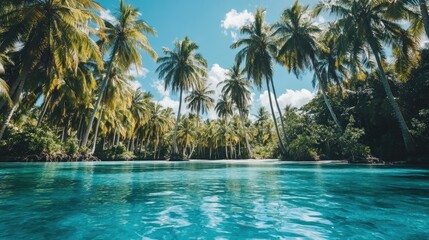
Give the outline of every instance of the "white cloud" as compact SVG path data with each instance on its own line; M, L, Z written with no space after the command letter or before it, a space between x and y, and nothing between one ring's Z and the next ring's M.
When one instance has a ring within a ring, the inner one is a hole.
M424 48L429 46L429 40L427 36L423 36L423 37L420 42L420 48Z
M230 30L230 35L233 39L234 42L238 40L238 33L237 33L239 29L247 24L251 23L254 21L254 17L252 13L247 10L245 10L241 12L237 12L237 10L233 9L232 9L227 13L226 13L225 17L221 22L221 27L225 30L223 31L224 35L228 35L227 29L228 30Z
M169 97L171 96L164 96L162 100L158 101L158 105L159 104L165 108L171 108L173 109L175 113L177 113L179 106L179 101L173 100ZM183 103L182 105L182 110L183 108Z
M238 39L238 35L237 32L231 31L230 34L231 32L231 37L232 37L234 42L237 42L239 38Z
M106 10L101 10L100 13L100 17L105 20L111 23L114 23L118 20L110 13L112 12L108 9Z
M315 22L316 25L323 25L326 21L324 17L323 16L319 16Z
M143 89L142 88L142 87L141 83L137 80L131 81L131 80L127 82L131 85L131 86L133 90L137 90L139 88Z
M293 107L299 108L311 101L314 98L315 94L306 89L296 90L287 89L284 93L280 95L277 99L281 109L282 110L288 105L292 106ZM260 93L259 100L262 106L264 106L268 111L270 108L268 94L268 90L265 90L261 95ZM271 96L274 101L274 97L272 93L271 92ZM277 110L274 111L277 113ZM276 109L275 105L274 108Z
M170 96L170 93L168 89L165 89L164 84L164 82L160 80L158 80L154 81L151 85L152 87L156 89L161 96L165 97Z
M146 78L147 75L150 71L146 68L142 67L144 68L139 69L134 65L132 65L129 70L129 74L134 77L139 77Z
M229 29L238 30L245 25L254 21L254 15L246 10L245 10L241 12L237 12L235 9L231 9L225 16L225 19L221 21L221 27L227 30Z
M228 70L223 68L218 64L213 64L211 68L208 73L207 83L206 83L209 87L210 90L214 90L214 95L212 96L215 101L215 105L217 103L218 99L220 99L222 92L222 85L218 85L220 83L226 79L226 75L228 71ZM216 110L215 112L214 107L212 110L211 108L207 115L209 119L216 119L217 117Z

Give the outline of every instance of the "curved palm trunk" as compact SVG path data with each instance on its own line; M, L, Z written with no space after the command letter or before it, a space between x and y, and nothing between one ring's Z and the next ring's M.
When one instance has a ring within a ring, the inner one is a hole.
M426 0L419 0L419 4L423 21L424 26L427 37L429 38L429 17L428 10L426 2Z
M271 92L269 84L269 82L268 78L266 82L268 91L270 107L274 123L275 129L276 129L276 133L278 137L279 145L281 153L281 154L285 156L286 154L286 150L282 140L281 137L280 133L278 128L277 121L274 110L271 96Z
M45 100L42 107L42 111L39 118L37 125L37 127L40 127L44 117L47 111L51 97L51 95L49 95Z
M371 43L370 45L372 50L375 57L378 69L384 89L386 93L389 102L393 109L394 113L395 116L398 122L405 146L408 153L411 154L415 153L415 144L413 139L409 131L408 127L402 114L396 101L395 100L389 84L386 77L381 61L379 54L374 50L376 49Z
M317 64L314 58L312 61L312 64L317 77L322 94L325 104L329 111L332 118L338 129L342 132L343 132L343 129L333 109L326 92L325 83L322 79L322 78L320 74L318 70L317 72Z
M341 124L339 122L338 118L337 118L335 113L329 100L324 86L323 85L319 79L319 83L321 84L321 90L324 100L325 104L327 107L329 111L331 116L337 127L342 133L343 131Z
M107 86L110 78L110 74L113 66L113 62L118 48L118 40L115 44L114 49L113 49L110 61L108 65L107 72L102 84L102 88L101 89L92 114L88 124L84 135L82 140L81 147L86 147L88 140L89 135L91 130L94 119L105 91L106 91Z
M98 135L99 127L101 121L102 113L103 115L104 106L100 109L99 118L97 120L96 128L94 136L93 144L91 152L91 154L94 154L95 152L97 139Z
M180 119L181 110L182 102L182 97L183 89L181 88L180 87L179 105L179 107L176 120L174 132L173 139L173 143L171 151L171 155L173 156L177 154L178 153L177 140L177 136L178 126Z
M22 91L23 91L25 80L26 77L24 75L20 81L20 82L14 96L13 95L12 103L13 103L12 107L7 114L7 115L2 124L2 126L0 130L0 140L2 139L6 129L14 113L18 107Z
M251 149L251 148L247 135L247 128L245 127L243 114L242 114L240 110L240 118L244 133L245 141L248 153L249 153L249 158L253 159L254 158L253 153Z
M277 96L274 85L272 78L270 80L272 87L272 89L274 97L274 101L276 105L279 115L279 117L283 133L285 141L289 141L288 140L285 128L283 119L283 115L280 107L277 100Z

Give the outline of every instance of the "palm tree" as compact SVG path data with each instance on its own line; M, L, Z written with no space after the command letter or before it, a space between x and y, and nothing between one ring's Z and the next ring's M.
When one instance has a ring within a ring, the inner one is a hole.
M159 74L159 77L165 81L165 90L170 86L173 92L179 92L179 108L177 113L176 124L173 137L173 143L171 153L171 160L177 160L178 149L177 144L177 132L181 111L183 91L187 92L193 89L201 88L203 81L202 79L207 76L207 61L202 56L202 55L196 52L199 48L197 44L193 42L186 36L183 41L177 41L175 44L175 49L171 50L167 48L163 49L165 56L158 59L158 63L160 64L156 70Z
M92 10L101 8L95 1L91 0L78 1L78 0L63 1L53 0L42 0L40 1L19 1L9 2L14 6L4 11L0 18L0 22L5 23L9 23L1 27L0 36L0 54L14 48L15 44L21 43L23 45L19 53L21 61L19 64L19 77L10 82L10 95L12 99L12 106L8 111L1 126L0 135L1 139L13 115L17 108L25 83L34 71L37 71L43 68L46 74L45 78L55 78L55 76L60 76L69 69L76 70L80 60L87 61L90 57L102 65L100 53L95 43L86 32L91 32L92 29L88 23L94 19L100 26L101 21Z
M246 145L250 158L253 158L253 154L251 148L248 138L247 132L248 132L245 126L245 119L246 114L245 113L249 103L251 94L250 90L250 82L244 78L242 70L240 68L239 64L235 64L228 72L227 77L222 83L223 85L222 92L230 98L233 102L237 108L239 112L241 123L243 129Z
M96 102L82 141L81 146L86 147L95 116L97 112L104 93L107 88L113 66L114 65L127 71L129 70L131 66L135 66L137 69L141 69L142 65L142 58L139 49L147 53L156 61L157 55L150 45L147 38L144 34L154 35L156 33L154 29L148 25L145 21L139 19L140 15L139 11L131 5L125 5L123 0L121 0L117 20L113 24L108 21L105 22L106 28L102 28L100 45L103 52L110 52L110 58L107 65L107 70Z
M286 139L286 134L281 110L278 104L273 81L273 72L272 55L276 56L277 47L271 36L271 29L265 22L265 10L261 9L257 9L255 15L255 19L254 23L242 27L241 33L248 37L240 39L231 46L233 49L244 46L236 55L236 62L240 63L245 60L244 70L247 74L249 79L253 79L254 84L261 89L263 80L265 79L269 97L271 111L278 138L280 150L284 156L286 152L278 127L277 120L274 110L272 101L270 84L271 84L274 96L274 100L280 117L280 121L285 139Z
M307 6L302 6L295 0L295 1L291 8L285 9L282 14L280 21L273 25L274 31L273 35L279 45L278 60L297 75L306 68L313 67L319 83L319 88L321 91L326 105L337 127L342 131L342 128L331 105L326 92L327 85L326 83L327 79L323 79L319 71L319 63L317 58L317 54L319 46L317 44L317 36L322 30L314 23Z
M214 99L210 96L214 94L214 90L209 90L209 86L199 86L194 90L190 92L189 96L186 97L185 100L188 104L188 108L189 108L194 112L204 114L208 112L214 105Z
M228 116L233 114L233 109L232 102L226 94L223 94L221 98L222 99L219 99L215 107L216 112L219 117L223 118L223 125L222 127L225 139L225 150L226 158L228 158L228 152L227 148L228 138Z
M383 45L391 46L396 50L401 49L400 53L405 56L409 54L410 49L416 48L416 43L410 37L409 33L401 27L401 25L391 20L385 16L387 9L389 6L386 2L373 0L339 0L337 1L323 2L318 5L315 10L320 11L324 9L328 10L332 14L336 14L339 18L336 22L337 27L344 33L341 37L342 46L349 46L342 49L347 52L350 48L357 49L361 49L362 54L366 49L370 49L375 60L380 77L389 102L393 109L394 114L398 122L402 135L405 147L409 153L413 153L415 149L414 141L410 133L406 122L394 97L389 84L387 80L383 62L385 55Z

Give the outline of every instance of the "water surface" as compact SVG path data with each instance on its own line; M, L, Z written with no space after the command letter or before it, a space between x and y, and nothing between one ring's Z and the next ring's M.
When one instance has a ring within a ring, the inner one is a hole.
M224 239L287 239L291 238L314 239L429 239L429 170L414 168L339 164L285 164L277 162L191 162L179 163L157 162L100 162L92 163L0 163L0 239Z

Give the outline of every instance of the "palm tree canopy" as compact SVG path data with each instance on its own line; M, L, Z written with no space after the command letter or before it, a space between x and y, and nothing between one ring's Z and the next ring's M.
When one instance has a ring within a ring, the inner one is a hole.
M241 110L246 108L249 101L250 101L250 97L251 93L249 89L250 89L250 83L245 77L244 79L243 73L238 64L236 64L231 68L230 68L227 74L227 78L220 84L223 84L222 92L231 98L236 107Z
M205 86L203 87L199 87L191 92L190 95L185 98L185 102L186 100L188 102L188 106L193 112L205 114L206 113L214 106L214 100L211 96L215 93L215 91L208 88L211 86Z
M202 55L195 52L200 48L197 44L193 42L187 37L181 41L176 41L174 50L166 48L163 49L165 56L158 59L158 63L160 64L156 70L159 74L160 78L165 80L165 88L166 90L170 85L173 92L177 92L181 89L188 91L192 89L197 89L202 87L202 79L207 77L207 61L202 56Z
M113 22L105 21L105 27L100 34L100 45L104 53L105 52L110 51L114 48L117 47L116 51L111 51L116 53L115 60L116 64L120 67L128 70L131 66L135 66L140 71L142 67L142 58L139 49L147 53L155 60L157 59L157 54L150 45L145 34L156 35L156 31L143 20L139 19L140 15L141 15L137 9L130 5L125 5L124 1L121 0L117 19Z
M236 62L240 63L244 61L244 70L247 74L249 79L253 79L255 85L261 88L263 79L272 79L273 75L272 55L276 56L277 48L271 37L271 27L265 23L265 9L257 9L255 15L255 21L252 23L241 28L241 34L246 36L246 38L239 39L238 41L231 45L233 49L244 46L236 55Z
M226 117L230 115L232 115L233 111L232 105L232 101L230 99L227 95L223 94L221 99L219 99L215 107L216 113L217 113L219 117Z
M364 62L369 62L368 56L368 52L374 51L374 54L380 54L381 58L386 58L385 47L391 46L397 61L396 64L411 64L413 60L411 56L415 56L418 48L418 39L415 39L410 29L404 29L401 24L397 22L397 18L390 17L389 10L391 6L390 1L368 0L340 0L334 1L320 2L315 9L315 13L325 10L339 17L335 23L338 40L339 48L345 54L349 54L353 56L361 56Z
M282 14L280 21L273 25L274 30L273 35L276 39L277 44L280 45L277 60L286 66L289 70L294 72L297 76L305 68L309 67L316 58L317 43L316 38L321 30L313 21L312 17L308 10L308 6L303 6L299 4L297 0L295 1L291 8L285 9Z
M36 65L41 64L46 68L53 68L59 75L69 69L77 70L79 60L86 61L91 58L102 67L102 59L98 48L87 32L95 32L87 23L91 21L96 21L97 25L102 26L102 21L92 10L101 8L95 1L91 0L80 1L76 0L63 1L57 0L42 0L40 1L16 1L9 3L15 6L0 16L0 28L5 30L0 32L0 53L14 48L15 44L22 43L23 45L21 52L22 56L21 66L24 71L31 71Z

